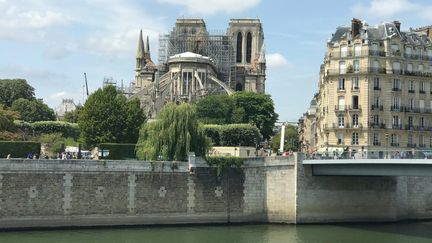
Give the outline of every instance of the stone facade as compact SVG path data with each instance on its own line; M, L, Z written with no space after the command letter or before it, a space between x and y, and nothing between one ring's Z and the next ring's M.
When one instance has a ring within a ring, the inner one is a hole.
M350 27L338 27L327 43L327 52L320 70L319 91L315 98L317 103L316 114L316 123L305 124L304 130L311 130L316 129L317 144L315 149L320 153L332 156L346 152L351 156L355 154L370 154L374 151L381 156L386 154L388 150L409 151L414 148L424 149L432 147L432 42L427 28L417 30L401 31L401 22L382 23L375 26L371 26L357 19L353 19Z

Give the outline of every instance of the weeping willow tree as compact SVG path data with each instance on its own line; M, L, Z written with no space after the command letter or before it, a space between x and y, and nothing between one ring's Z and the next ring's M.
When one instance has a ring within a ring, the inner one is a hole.
M196 155L201 156L205 155L208 149L209 142L205 135L202 127L198 122L195 106L185 103L178 105L170 103L165 106L157 116L155 121L144 124L141 129L139 139L136 148L137 158L143 160L155 160L159 158L163 160L174 161L186 161L189 152L195 152Z

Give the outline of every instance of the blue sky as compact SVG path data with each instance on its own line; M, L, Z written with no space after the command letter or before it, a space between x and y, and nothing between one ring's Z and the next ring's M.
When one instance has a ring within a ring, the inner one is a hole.
M338 25L349 25L353 17L360 18L372 25L385 21L399 20L404 30L410 27L418 27L432 24L432 2L428 0L347 0L343 1L329 0L325 1L225 0L86 0L79 1L67 0L62 1L50 0L0 0L0 78L25 78L36 90L37 97L41 98L52 107L59 105L62 98L73 98L77 102L82 102L83 96L82 89L84 81L83 73L87 72L90 91L100 88L104 77L112 77L119 82L129 83L134 77L135 54L139 29L150 36L151 48L153 60L157 62L158 35L171 29L177 17L201 17L205 19L208 29L227 30L229 18L257 17L261 19L264 28L268 67L267 74L266 92L272 95L281 120L286 121L296 121L306 109L317 88L319 68L324 56L327 40Z

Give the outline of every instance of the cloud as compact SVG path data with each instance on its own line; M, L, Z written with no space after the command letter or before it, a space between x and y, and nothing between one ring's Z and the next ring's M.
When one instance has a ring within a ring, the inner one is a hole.
M287 67L288 68L292 67L292 66L282 54L278 53L273 53L266 55L266 59L267 67L270 69L274 69Z
M31 68L25 67L18 65L10 65L6 66L0 67L0 76L4 78L22 78L33 81L34 80L40 83L51 84L56 84L58 80L66 79L67 77L66 75L58 73L43 69Z
M54 93L49 96L50 99L57 99L65 97L66 93L65 91L61 91L61 92Z
M159 0L157 2L170 4L175 5L181 5L186 7L188 13L197 14L214 14L220 12L230 13L241 12L247 9L252 8L258 5L261 0L205 0L207 1L199 0L184 0L180 1L176 0Z
M373 0L367 5L360 3L357 4L352 7L352 13L356 16L366 17L373 18L388 18L397 16L403 14L412 14L417 16L428 20L432 20L432 15L429 14L432 9L432 5L429 5L414 3L409 0Z

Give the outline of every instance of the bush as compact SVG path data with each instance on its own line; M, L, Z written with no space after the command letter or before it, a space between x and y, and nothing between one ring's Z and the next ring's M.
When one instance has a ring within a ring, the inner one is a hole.
M41 144L37 142L17 141L0 141L0 158L5 158L10 153L12 158L26 158L28 154L29 153L36 154L40 154L40 152Z
M106 150L110 151L108 156L104 156L103 159L121 160L132 159L136 159L135 150L136 144L129 144L109 143L103 143L99 145L99 150Z
M61 133L63 137L70 137L76 139L78 139L79 135L79 129L78 125L79 124L60 121L39 121L41 122L37 122L31 123L31 126L34 132L38 134L46 134L57 133Z
M233 167L238 168L240 168L243 164L245 160L245 158L229 156L209 156L205 158L207 162L210 166L216 166L217 168L217 175L219 178L224 169Z
M256 146L259 142L261 140L261 136L258 128L253 125L249 124L231 124L229 125L205 125L204 129L206 136L213 140L213 146Z

